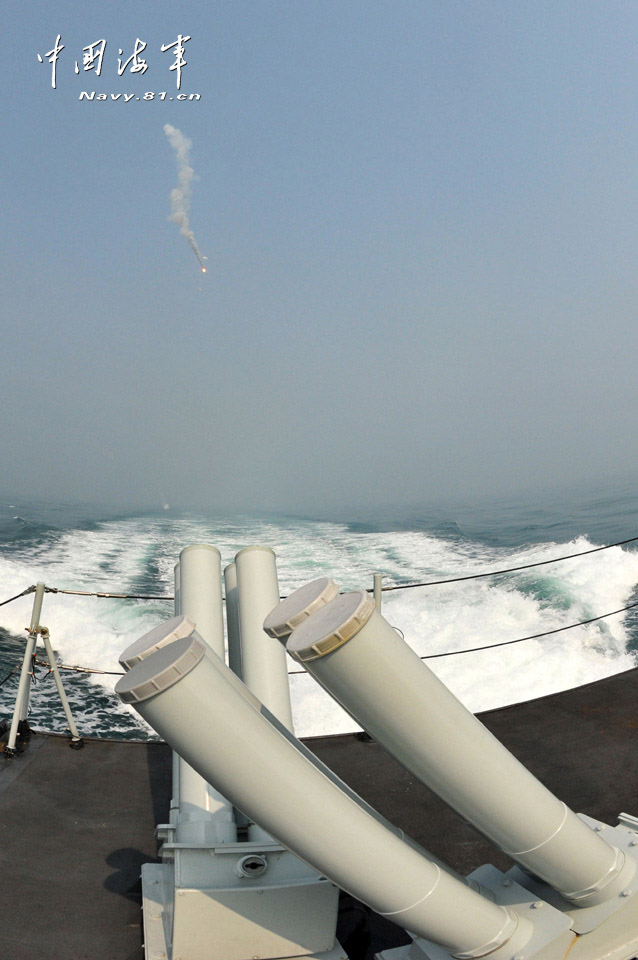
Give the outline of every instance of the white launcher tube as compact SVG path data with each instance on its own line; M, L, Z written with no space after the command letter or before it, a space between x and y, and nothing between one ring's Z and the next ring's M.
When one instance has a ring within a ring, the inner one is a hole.
M179 818L179 757L174 751L172 754L172 786L170 806L169 820L171 824L176 824ZM180 565L178 560L174 567L174 612L176 616L180 614L181 610L180 605Z
M580 905L593 905L619 895L635 871L635 862L602 839L537 780L486 728L466 709L375 609L374 602L364 591L342 595L305 620L289 637L286 650L398 761L523 867L542 878L568 899Z
M189 835L189 839L214 840L218 842L233 842L236 837L235 827L229 832L225 808L221 810L218 818L211 825L209 813L205 813L210 807L194 812L189 808L180 820L179 794L180 790L180 765L187 766L177 753L173 751L172 758L172 794L169 818L171 824L178 825L182 821L181 833ZM178 640L189 637L194 633L195 623L186 616L179 615L158 625L129 646L119 657L120 664L128 671L155 652L168 646ZM205 784L206 789L213 797L217 796L211 787ZM207 654L213 658L217 656L204 644ZM202 779L192 770L194 784ZM210 803L207 792L206 802ZM197 635L203 645L203 640Z
M241 641L242 679L251 692L293 733L293 725L286 655L280 643L265 634L263 624L265 617L279 602L279 594L275 555L271 548L256 546L245 548L237 553L235 560L238 597L238 616Z
M230 668L238 677L242 678L241 642L239 627L238 598L236 564L232 563L224 568L224 575L226 606L226 620L228 647L228 664Z
M193 635L161 649L134 667L115 687L122 700L131 704L205 779L213 782L236 806L264 825L273 836L324 876L383 915L422 937L435 941L461 959L488 956L494 960L510 960L528 941L533 930L530 920L492 902L442 870L387 827L354 798L351 791L341 789L335 777L327 777L295 745L294 738L276 723L222 662L205 654L204 645Z
M179 615L181 613L180 600L180 566L179 562L174 565L174 611L175 615Z
M214 546L206 544L195 544L181 550L179 564L179 584L180 612L195 623L199 635L217 656L224 660L224 640L220 553ZM178 842L236 842L237 834L232 804L202 779L180 754L179 761L179 812L177 836Z
M244 548L235 557L234 570L230 574L230 581L234 578L236 585L235 597L238 635L240 639L240 675L247 687L290 732L294 732L291 707L286 655L280 644L265 634L262 622L274 603L279 603L279 593L275 554L270 548L257 546ZM272 839L259 824L253 822L248 825L248 837L252 842L268 841Z

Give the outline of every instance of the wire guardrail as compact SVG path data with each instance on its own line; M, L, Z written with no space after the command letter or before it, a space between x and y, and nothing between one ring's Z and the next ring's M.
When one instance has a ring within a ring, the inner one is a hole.
M420 587L425 587L448 584L477 579L508 574L564 561L576 558L638 541L638 536L629 539L597 547L556 558L545 560L508 568L446 579L408 584L390 585L381 589L385 592Z
M382 592L391 592L422 587L428 587L510 574L572 559L637 542L638 536L563 556L516 566L445 579L404 584L393 584L381 588ZM531 635L510 640L455 650L422 655L421 660L430 660L504 647L557 634L591 624L628 611L638 607L638 601L613 611L588 619ZM44 586L45 593L112 599L131 599L173 601L175 596L163 595L114 593L76 590ZM123 672L111 671L58 663L58 668L71 672L87 674L122 676ZM35 584L0 603L0 607L12 602L35 591ZM0 686L7 682L16 672L16 667L0 681ZM289 676L308 673L304 670L290 670ZM35 661L44 666L49 666L45 661ZM366 592L372 592L373 588L369 588Z
M638 607L638 601L626 606L599 616L539 633L514 639L457 650L421 655L420 660L431 660L494 649L565 632L603 620ZM58 663L58 669L77 673L116 676L124 676L124 671L112 671L66 664ZM306 674L307 670L289 670L289 676ZM16 667L0 682L1 687L16 671ZM50 666L47 662L36 659L35 663L46 667Z
M0 607L8 604L14 601L35 591L35 585L32 585L24 590L20 593L5 600L0 603Z

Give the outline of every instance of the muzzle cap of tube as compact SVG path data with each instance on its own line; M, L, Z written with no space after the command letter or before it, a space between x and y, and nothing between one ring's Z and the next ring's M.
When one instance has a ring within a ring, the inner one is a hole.
M307 618L289 637L286 646L288 653L296 660L304 662L320 658L331 653L354 637L368 621L376 609L373 598L364 591L357 591L340 595Z
M297 589L274 608L264 620L263 629L270 636L283 642L300 624L314 613L333 600L339 595L339 588L335 581L327 577L321 577L310 582Z
M194 669L205 655L205 647L202 641L192 636L177 640L169 645L164 647L137 663L115 686L115 691L124 703L139 703L167 690Z
M128 669L157 650L177 640L191 635L195 628L195 623L189 618L185 616L177 616L163 622L149 631L128 647L119 657L119 663Z

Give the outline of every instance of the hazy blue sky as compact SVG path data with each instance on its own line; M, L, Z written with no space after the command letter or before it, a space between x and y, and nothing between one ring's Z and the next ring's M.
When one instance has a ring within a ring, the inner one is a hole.
M4 5L2 20L2 226L0 380L1 487L8 492L140 504L301 510L503 491L636 473L638 368L638 9L635 2L504 2L241 0L190 2L183 13L164 0L97 3L31 1ZM169 122L191 140L195 180L190 222L209 267L206 277L168 213L178 167L162 128ZM117 75L118 49L129 58L137 37L146 42L147 73ZM101 76L74 67L85 45L107 39ZM161 49L188 34L180 92L202 99L178 103L173 52ZM80 92L155 94L155 100L79 101ZM45 57L61 34L56 90Z

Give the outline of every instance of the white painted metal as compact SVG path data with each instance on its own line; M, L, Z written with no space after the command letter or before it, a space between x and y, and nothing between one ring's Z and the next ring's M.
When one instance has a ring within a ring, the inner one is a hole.
M179 614L169 620L161 623L149 631L123 651L119 658L119 663L127 670L157 650L181 638L189 636L193 633L195 626L194 622L188 617ZM169 820L171 824L175 824L179 818L179 757L173 752L172 761L172 792L170 806ZM179 570L177 565L174 570Z
M71 736L75 746L80 746L81 739L74 721L55 659L51 643L48 629L44 627L40 627L40 631L47 655L50 667L63 708Z
M382 575L376 572L373 576L373 594L376 610L381 613L382 603Z
M180 565L179 562L174 565L174 612L176 616L181 612L180 601Z
M19 720L26 720L28 713L28 707L31 681L32 659L35 651L40 617L45 587L44 583L37 583L35 593L30 626L25 648L10 730L7 746L7 752L15 751L16 746Z
M292 732L293 724L287 668L287 658L281 644L266 634L263 628L264 619L279 602L279 594L275 555L270 548L257 546L244 548L235 556L238 597L238 609L242 656L242 677L251 692Z
M36 650L38 633L42 636L49 663L65 714L71 735L71 744L77 748L82 745L82 740L78 733L69 705L52 649L48 629L40 625L40 620L45 589L45 583L39 582L36 586L29 630L25 648L14 709L6 750L8 756L15 751L16 746L19 723L27 720L33 665L33 657Z
M169 810L169 823L176 826L179 816L179 757L173 750L172 757L172 783L171 798ZM180 564L178 560L174 567L174 611L175 615L181 615L180 592Z
M635 872L636 863L589 828L507 751L500 742L464 707L384 619L364 592L342 595L303 623L290 637L286 646L327 691L393 756L517 862L546 881L570 901L589 906L618 896Z
M187 616L195 622L198 633L209 647L223 660L225 659L221 570L221 557L217 548L208 544L195 544L185 548L180 552L179 571L180 613Z
M620 897L614 910L604 922L589 928L579 936L576 927L560 931L552 905L535 895L530 902L525 903L525 885L519 885L522 879L526 885L530 878L517 868L519 883L511 879L512 870L503 877L492 866L478 868L471 876L480 880L482 886L491 886L495 896L501 899L506 891L512 894L511 904L516 911L527 912L534 924L535 935L526 945L520 960L620 960L630 960L638 955L638 896ZM375 960L451 960L450 956L437 948L431 943L417 937L411 945L384 951L375 955ZM491 885L486 871L493 871L495 876ZM563 915L563 923L569 916Z
M242 677L241 643L239 623L237 579L235 562L225 566L224 573L226 608L226 619L228 650L228 663L230 668L237 676Z
M461 958L489 957L504 960L518 954L533 932L532 922L490 901L440 869L359 805L348 791L342 791L334 779L325 777L262 712L262 704L248 692L240 694L236 677L221 661L205 655L204 646L193 638L179 640L136 665L115 687L125 702L134 702L135 709L204 777L214 782L238 807L263 824L274 837L333 882L410 931L437 942Z
M137 640L127 647L119 657L119 663L127 670L158 649L184 637L190 636L195 628L195 624L190 618L183 615L178 615L167 621L164 621L150 630Z
M469 876L500 905L510 907L520 916L527 917L533 925L534 931L519 960L566 960L576 939L571 928L570 918L507 877L489 863L476 870ZM417 937L410 947L378 954L376 959L389 960L394 956L398 960L452 960L450 954L430 941Z
M334 922L325 924L326 913L332 913L332 902L339 892L327 881L308 882L308 878L287 887L269 887L248 878L241 881L235 874L233 888L216 890L207 888L186 891L174 901L168 865L147 863L142 866L144 940L147 958L185 957L189 960L236 960L303 957L307 960L347 960L341 944L334 943ZM237 855L229 852L225 859L237 861ZM286 854L273 852L272 861ZM169 935L171 927L175 934L174 940Z
M280 602L264 619L263 628L267 634L285 644L286 640L293 630L315 611L337 597L339 593L339 588L335 581L326 577L321 577L310 582L297 589Z
M180 553L179 576L180 613L186 616L196 624L197 633L217 656L224 661L224 643L220 553L213 545L197 544L184 548ZM178 842L234 842L237 836L232 804L191 768L180 753L179 762L179 811L177 835Z

